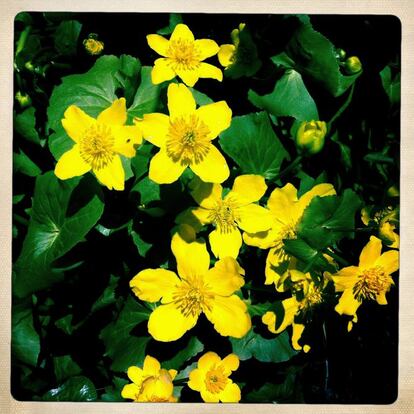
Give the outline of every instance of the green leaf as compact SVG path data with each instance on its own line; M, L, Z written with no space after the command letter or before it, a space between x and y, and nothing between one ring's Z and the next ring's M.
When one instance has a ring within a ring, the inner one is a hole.
M263 109L276 116L290 116L302 121L318 120L319 116L315 102L308 92L300 74L296 70L288 69L280 79L276 83L273 92L267 95L260 96L251 89L248 93L248 99L258 108Z
M144 175L148 172L148 168L149 162L152 156L151 151L154 145L147 143L145 143L139 147L135 155L135 157L131 158L131 167L134 173L135 179L135 183ZM134 186L130 191L136 191Z
M15 113L14 120L14 128L16 132L29 141L33 142L40 145L40 138L37 131L35 127L36 122L35 115L35 107L30 107L21 113L17 115Z
M82 24L75 20L68 20L60 23L56 30L54 37L54 44L55 48L60 54L68 56L75 55L77 50L77 43L78 39L82 26Z
M100 337L103 341L105 345L105 355L109 356L113 361L111 367L112 371L125 372L129 366L138 365L142 364L145 357L145 349L150 337L137 337L130 335L131 330L140 323L147 320L150 314L150 310L142 305L131 297L128 298L124 306L117 319L102 330Z
M14 267L15 277L13 284L13 290L16 295L23 296L48 287L60 279L59 274L53 273L51 268L53 261L62 256L82 240L103 214L103 204L96 193L101 190L99 186L93 179L94 188L85 186L85 194L89 197L84 205L74 214L68 217L67 212L71 195L80 180L79 178L63 181L57 179L52 171L37 177L35 186L31 216L27 235L24 241L21 253ZM88 183L86 176L82 183Z
M71 378L62 385L56 388L50 390L42 396L42 401L59 401L82 402L87 402L96 401L97 397L97 393L94 385L88 378L81 376Z
M328 263L324 257L322 257L320 252L316 249L310 246L305 240L300 238L296 239L292 239L284 240L284 248L285 252L294 256L299 260L307 264L326 270L326 266Z
M138 253L141 257L145 257L147 253L153 245L153 244L146 242L142 239L140 235L131 228L129 231L129 233L138 251Z
M394 159L386 155L381 152L372 152L374 153L370 153L364 156L364 160L369 162L378 163L385 163L392 164L396 161Z
M36 366L40 350L40 339L38 334L34 328L33 319L32 308L23 304L13 305L12 316L12 341L11 345L12 351L12 357L22 362L32 366Z
M82 370L76 362L75 363L69 354L64 356L56 357L53 358L54 370L57 382L60 384L64 381L69 378L80 374Z
M343 75L340 71L340 67L336 55L336 48L326 37L312 28L311 24L302 24L296 31L289 42L286 49L286 53L295 63L295 69L303 75L311 78L318 83L331 94L336 97L344 93L354 82L361 75L362 71L352 75Z
M272 128L269 118L265 112L261 112L237 117L234 117L230 127L221 134L220 139L220 144L224 152L234 160L244 174L259 174L270 180L274 178L278 175L281 164L284 159L289 159L289 156L278 138Z
M62 330L62 331L68 335L71 335L73 331L72 320L73 316L70 314L62 318L61 318L55 322L55 326Z
M105 387L105 393L101 396L101 400L103 401L110 402L121 402L126 400L121 396L121 392L123 388L129 381L126 379L115 376L113 378L113 386Z
M13 195L12 201L13 199L13 204L17 204L24 199L25 195L26 194L21 194L19 195Z
M340 239L345 236L352 237L355 224L355 216L356 212L361 206L361 200L352 190L348 189L340 196L315 197L305 210L298 228L298 236L307 242L314 249L320 251L329 246Z
M213 103L214 101L209 97L205 94L193 88L189 88L197 104L197 105L201 106Z
M21 149L19 153L13 153L13 169L14 173L21 173L29 176L34 177L41 174L41 170Z
M186 347L182 350L178 351L174 357L167 361L162 362L162 367L166 369L172 369L179 370L182 365L187 361L195 356L204 350L204 344L195 337L191 337Z
M183 22L181 13L170 13L169 20L169 25L157 31L157 34L164 35L170 35L173 31L176 25Z
M140 76L141 64L139 60L129 55L120 55L120 66L119 70L116 74L117 81L119 82L120 87L124 89L126 101L127 106L129 106L133 99L140 81Z
M252 317L255 316L261 316L267 311L271 308L272 304L270 302L266 302L264 303L260 303L252 305L253 304L248 304L248 309L249 313Z
M291 347L289 334L285 331L271 339L265 339L251 329L242 339L230 338L233 352L243 361L252 358L254 358L262 362L269 362L278 363L287 361L298 353Z
M115 290L118 284L118 278L112 275L111 275L107 286L99 298L96 300L91 309L91 312L95 312L101 309L114 303L115 303L116 299L115 294Z
M148 176L145 176L139 183L134 186L134 191L139 192L141 198L140 199L141 204L146 205L152 202L161 200L160 185L151 180Z
M392 105L400 102L401 80L400 75L400 71L393 76L392 77L392 72L391 67L387 65L380 73L382 84L385 91Z

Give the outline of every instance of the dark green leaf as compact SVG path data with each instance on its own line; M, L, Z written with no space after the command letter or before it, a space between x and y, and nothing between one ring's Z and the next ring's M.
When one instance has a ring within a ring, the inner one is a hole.
M54 370L56 379L60 385L64 381L69 378L80 374L82 370L77 363L73 361L73 359L68 355L53 358Z
M35 116L35 107L30 107L14 117L14 127L17 133L26 139L37 144L40 144L40 139L37 131L35 128L36 121Z
M290 157L274 132L270 123L269 118L265 112L261 112L237 117L234 117L230 127L221 134L220 139L220 144L224 152L232 158L238 165L244 174L259 174L270 180L274 178L278 175L282 161Z
M189 88L197 104L197 105L201 106L213 103L213 100L207 96L207 95L201 92L200 92L193 88Z
M174 369L179 370L182 365L187 361L195 356L204 350L204 346L202 342L201 342L195 337L191 337L189 341L187 346L183 349L177 352L174 357L167 361L162 362L162 367L166 369Z
M232 350L242 361L247 359L254 358L262 362L271 362L278 363L287 361L298 353L291 347L289 334L285 331L271 339L266 339L257 334L252 329L242 339L230 338L230 342L232 343Z
M28 232L23 244L22 250L14 268L16 274L13 285L14 293L19 296L23 296L47 287L59 280L59 275L52 272L51 267L53 261L62 256L82 240L99 219L103 211L103 204L97 195L98 185L96 189L89 189L87 203L74 214L68 217L66 215L71 194L79 182L79 178L63 181L57 179L52 171L37 177L36 182Z
M77 43L78 39L82 26L82 24L75 20L68 20L60 23L55 33L54 38L54 44L56 49L60 54L70 56L76 54L77 48Z
M400 71L392 77L392 72L390 66L386 66L380 73L382 84L387 95L391 103L394 104L400 102L400 94L401 86Z
M148 172L148 168L149 162L152 156L151 151L154 145L147 143L145 143L139 147L136 153L135 157L131 158L131 166L134 173L136 183L141 177ZM131 191L135 191L135 185Z
M57 327L67 334L67 335L71 335L73 331L72 320L72 316L71 314L61 318L55 322L56 327Z
M248 304L248 310L250 315L253 316L261 316L273 305L269 302L264 302L266 303L260 303L252 305L253 304Z
M146 205L154 201L161 201L160 189L160 185L151 180L147 175L135 186L134 185L134 190L139 192L141 199L140 198L141 204Z
M121 396L121 392L123 388L128 382L126 379L115 376L114 375L113 383L114 385L109 387L105 387L105 392L101 397L102 401L111 402L121 402L126 400Z
M116 302L115 294L115 290L118 284L118 278L112 275L111 275L107 286L100 297L96 300L91 309L91 312L95 312L107 306L112 304Z
M83 402L87 402L96 401L97 397L97 393L94 385L88 378L81 376L76 377L72 377L62 385L56 388L50 390L42 396L42 401L60 401Z
M304 240L299 238L299 239L284 240L284 250L289 254L293 255L299 260L307 264L326 270L326 266L328 263L325 258L321 256L320 252L316 249L312 247Z
M249 90L248 95L248 99L258 108L263 109L276 116L290 116L300 120L318 120L319 116L315 102L308 92L300 74L294 70L288 69L282 77L278 80L272 93L262 96L256 94L253 90Z
M170 13L169 20L169 25L157 31L157 34L164 35L170 35L173 31L176 25L183 22L181 13Z
M40 168L20 149L20 153L13 153L13 169L14 173L21 173L29 176L34 177L40 174L41 172Z
M144 241L138 233L131 229L129 232L137 249L139 254L141 257L145 257L147 253L152 246L152 244Z
M386 155L381 152L377 152L373 153L370 153L365 156L364 155L364 160L369 162L378 163L387 163L391 164L395 162L396 161L392 158Z

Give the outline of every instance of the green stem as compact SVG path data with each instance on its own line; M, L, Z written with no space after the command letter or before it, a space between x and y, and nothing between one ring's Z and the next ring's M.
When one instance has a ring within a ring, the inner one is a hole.
M344 259L335 253L328 249L325 249L323 252L328 255L334 259L339 263L345 266L350 266L350 264Z
M328 123L328 130L330 130L332 125L336 120L339 116L341 116L344 111L346 110L350 103L352 99L354 91L355 84L356 83L352 84L350 91L347 98L344 103L334 115Z
M300 155L294 159L290 165L289 165L276 176L276 179L280 179L286 175L292 170L298 166L302 160L302 156Z
M22 32L20 35L16 48L15 57L19 56L18 55L23 49L25 45L28 35L29 35L31 30L31 26L27 26Z

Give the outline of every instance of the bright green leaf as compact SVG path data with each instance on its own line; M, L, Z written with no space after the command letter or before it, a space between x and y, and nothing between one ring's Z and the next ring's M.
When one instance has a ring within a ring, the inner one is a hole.
M13 153L13 169L14 173L21 173L33 177L37 176L42 173L40 169L21 149L19 153Z
M40 145L40 138L38 133L35 127L36 122L35 115L35 107L29 107L21 113L14 116L14 128L16 132L29 141L33 142Z
M42 401L59 401L82 402L87 402L96 401L97 397L97 393L94 385L88 378L81 376L76 377L72 377L62 385L56 388L50 390L42 396Z
M385 91L391 103L394 104L400 102L401 85L400 72L399 72L392 76L392 71L390 66L385 66L383 70L380 73L382 84Z

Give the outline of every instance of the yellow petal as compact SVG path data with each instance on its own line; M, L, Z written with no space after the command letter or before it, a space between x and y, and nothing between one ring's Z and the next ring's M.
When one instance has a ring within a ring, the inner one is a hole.
M176 73L188 87L193 87L198 80L199 78L199 71L194 69L189 69L182 67L178 67L180 68L176 68Z
M91 166L83 160L80 154L79 147L76 143L72 148L61 156L57 163L55 167L55 175L59 178L63 180L82 175L91 170Z
M200 61L217 54L219 50L219 48L218 44L214 41L210 39L200 39L194 41L194 46L198 49L199 53L199 57Z
M192 370L189 375L189 380L187 384L192 390L199 391L203 388L205 388L204 379L205 381L205 375L201 370L196 368L196 369Z
M204 402L211 403L218 403L219 401L219 394L217 393L212 393L210 392L206 389L202 389L201 392L201 396Z
M171 379L174 380L176 376L178 373L178 371L174 369L169 369L168 371L168 375L169 374Z
M273 333L276 333L276 327L275 329L276 321L276 315L275 313L271 311L267 311L266 313L262 315L262 322L267 326L269 331Z
M332 280L334 281L336 291L343 291L346 289L352 289L355 284L358 280L358 276L361 272L360 268L356 266L350 266L342 269L332 276Z
M266 261L265 273L266 279L265 284L269 284L274 283L278 291L283 291L283 285L280 285L279 281L281 277L285 272L289 266L290 260L289 256L285 254L283 247L279 246L269 250Z
M338 303L335 308L336 312L337 312L342 315L342 314L351 315L355 315L357 310L362 303L356 299L355 298L353 294L352 289L348 289L343 292L343 293Z
M387 305L386 292L383 291L376 295L376 300L378 304L383 305Z
M138 401L138 396L140 392L140 387L134 384L126 384L123 388L121 392L121 396L126 399L131 399L135 401Z
M127 373L128 376L131 381L138 386L140 386L142 382L143 378L143 372L141 368L134 366L132 366L128 368Z
M292 339L291 337L292 346L295 350L299 350L298 351L302 349L302 347L298 342L300 339L305 328L305 325L301 324L293 323L292 326Z
M162 305L156 308L151 314L148 323L148 331L153 338L159 341L165 342L174 341L180 338L189 330L195 326L198 316L192 316L191 314L185 317L175 306L172 302L171 304Z
M399 268L399 252L395 250L391 250L384 253L376 260L375 264L379 266L382 266L386 274L391 274L398 270Z
M212 309L205 311L207 318L214 324L214 328L223 336L229 336L237 338L243 337L251 328L251 321L245 304L236 294L229 297L216 296L212 302Z
M234 63L234 56L236 51L236 47L234 45L230 44L224 44L220 46L220 49L218 53L218 59L220 63L223 67L226 67Z
M295 223L300 217L298 212L297 201L297 190L292 184L288 183L282 188L277 188L271 193L267 204L272 213L279 221L279 222L287 224L292 222Z
M180 40L185 40L191 42L195 41L194 40L194 36L193 34L187 25L180 23L181 24L177 24L170 38L170 42Z
M177 267L179 275L183 278L187 278L193 276L202 276L206 274L209 268L210 261L210 257L207 251L205 243L200 241L196 241L189 243L182 238L179 233L175 233L171 242L171 248L177 262Z
M242 175L237 177L234 181L233 187L230 193L232 198L236 199L239 205L246 205L260 200L265 193L267 188L264 177L258 175Z
M112 128L112 133L115 140L113 150L118 153L130 158L134 157L136 153L136 146L142 143L142 134L140 130L137 126L116 126Z
M199 79L200 78L209 78L217 80L221 82L223 79L223 74L221 70L217 67L213 65L203 62L201 62L197 70Z
M168 107L171 118L176 118L189 115L195 112L196 108L196 103L193 96L191 92L185 85L181 84L175 84L173 83L169 85L167 93L168 97Z
M379 258L381 254L382 244L381 240L374 236L371 236L369 242L365 246L361 252L359 259L359 266L363 269L374 267L376 262Z
M136 296L143 301L156 302L163 298L163 302L171 301L171 295L175 286L181 282L174 272L164 269L145 269L132 278L129 284Z
M112 160L104 168L92 170L100 182L108 188L118 190L124 190L125 174L120 157L117 155L115 155Z
M135 125L137 125L142 132L143 136L145 139L158 147L164 147L165 145L169 129L169 118L167 115L159 113L153 113L151 114L145 114L142 120L136 118L134 121Z
M87 129L97 121L87 114L81 109L75 105L71 105L65 110L64 117L61 122L65 130L71 139L77 142L82 138L86 129Z
M169 41L162 36L161 36L157 34L151 34L146 36L147 42L150 48L157 52L159 55L163 56L167 56L167 50L169 46Z
M213 268L212 268L205 274L204 280L212 289L214 293L223 296L230 296L237 290L244 285L244 280L241 274L244 274L244 270L239 266L236 260L231 257L225 257L216 262Z
M151 79L152 83L156 85L161 83L172 79L176 76L176 72L173 70L169 64L169 58L159 58L155 60L154 65L151 72Z
M161 367L161 366L158 360L154 358L149 355L148 354L145 358L143 366L144 375L149 376L155 376L159 375Z
M214 352L209 351L203 355L202 355L198 361L198 367L200 371L205 372L209 371L212 367L220 363L221 362L221 358Z
M209 236L209 240L212 252L218 258L223 258L227 256L237 258L240 248L242 244L242 238L240 232L237 228L233 228L227 232L223 232L217 229L211 232Z
M231 110L225 101L221 101L203 106L198 108L196 112L199 119L206 124L210 132L207 136L211 139L216 138L219 134L230 126L231 122L232 112Z
M195 174L200 177L203 181L207 182L216 183L221 183L229 177L230 173L229 168L226 161L224 157L214 145L210 145L208 153L202 161L198 163L193 163L190 167Z
M258 247L262 249L266 249L270 248L276 244L280 244L279 228L275 228L275 222L273 219L272 224L273 227L268 230L262 232L252 233L246 233L248 232L243 233L243 240L247 245L252 246ZM280 223L279 227L283 227L284 225Z
M251 233L255 233L265 231L271 228L272 223L272 219L269 210L256 204L250 204L237 209L238 218L237 219L237 223L241 229L247 232Z
M273 333L279 333L286 329L286 327L292 324L294 320L294 317L298 311L299 302L293 297L283 300L282 303L284 313L282 321L278 321L276 316L273 312L269 312L262 316L262 322L268 325L268 329ZM265 315L268 313L270 313L270 315ZM274 319L271 314L273 313Z
M226 374L227 372L229 376L230 374L230 372L238 369L240 362L240 361L237 355L235 354L229 354L223 359L221 365L223 365L225 368Z
M236 403L240 401L241 397L241 393L240 389L238 385L230 381L229 381L223 391L219 394L219 398L221 402L226 403Z
M100 123L111 125L124 125L127 119L126 104L125 98L121 98L115 100L111 105L111 106L103 111L98 115L97 120Z
M168 184L176 181L181 175L185 169L187 165L183 165L179 162L174 162L167 154L165 149L161 149L151 160L149 168L149 178L153 181L159 184Z
M202 207L206 209L215 209L217 202L222 201L222 186L219 184L210 183L206 183L202 181L196 176L190 183L191 194L194 200Z
M311 201L314 197L318 196L322 197L337 194L334 188L331 184L323 183L315 186L310 190L301 196L299 200L299 206L300 216L302 215L304 210L309 205Z
M146 379L143 383L141 393L139 397L139 402L169 402L173 392L173 384L168 374L165 370L161 370L161 375L154 377L150 377Z

